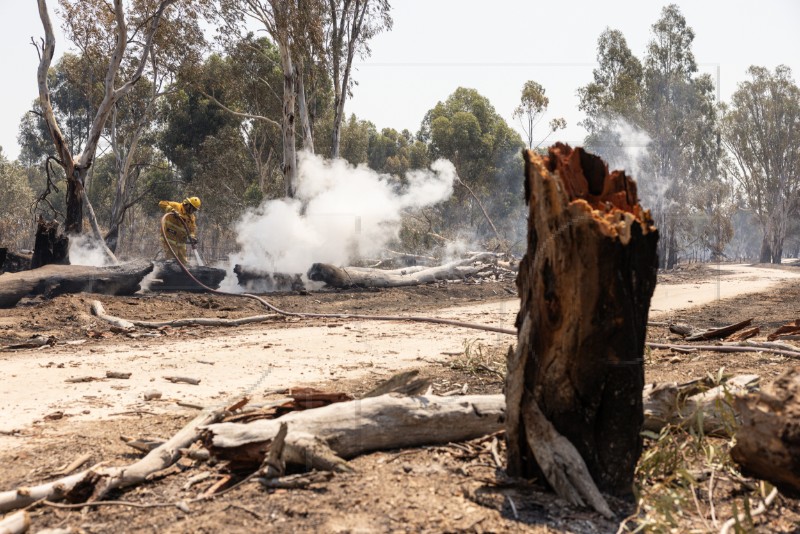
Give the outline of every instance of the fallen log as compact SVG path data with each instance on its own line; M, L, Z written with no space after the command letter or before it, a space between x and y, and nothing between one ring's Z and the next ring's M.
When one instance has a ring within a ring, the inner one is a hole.
M638 203L636 184L620 170L609 173L603 160L582 150L556 143L545 157L525 150L525 199L528 206L528 249L520 265L517 285L522 304L517 319L519 351L509 351L506 387L508 417L506 427L508 473L512 475L541 478L545 466L539 465L531 444L525 413L540 410L557 431L577 448L598 488L602 491L625 498L632 496L634 471L641 452L642 394L644 383L643 356L649 305L656 282L658 233L649 214Z
M744 474L768 481L774 485L785 495L792 498L800 498L800 424L800 367L795 367L785 373L761 391L736 399L735 408L741 417L741 425L736 435L736 443L731 452L732 459L739 464Z
M396 271L386 271L379 269L342 267L321 263L313 264L307 274L308 278L313 281L324 282L327 286L337 288L360 287L399 287L424 284L444 280L461 280L468 276L476 274L487 267L486 263L495 258L490 252L473 256L466 259L453 261L444 265L418 270L412 269Z
M216 410L200 414L169 440L162 445L154 449L143 458L127 466L98 468L90 469L34 487L23 487L0 493L0 513L24 507L44 499L51 501L66 499L72 502L90 502L100 500L111 491L142 483L151 474L167 468L181 457L180 449L187 448L200 438L200 427L217 422L224 414L224 410Z
M261 419L250 423L222 423L208 426L205 442L212 453L223 459L235 459L239 464L248 461L256 468L262 464L272 441L278 433L281 423L287 423L288 430L285 438L284 461L291 464L330 470L348 469L345 460L370 451L463 441L486 435L501 429L504 413L503 395L450 397L429 396L405 397L390 394L347 402L342 402L311 410L293 412L274 420Z
M704 391L697 392L697 385L694 381L685 384L667 383L646 385L643 392L643 402L644 422L642 429L657 433L668 424L678 426L685 425L692 426L702 421L703 432L708 435L731 436L739 420L738 414L733 406L733 399L752 391L759 381L758 375L739 375L725 381L721 384Z
M32 254L30 253L15 252L11 251L6 251L5 256L2 262L0 262L0 274L18 272L28 270L31 268L31 264ZM5 249L0 249L1 250L7 250Z
M206 290L201 287L186 274L175 261L164 261L157 262L154 275L156 279L150 285L149 289L152 291L175 291L198 292L205 292ZM189 270L195 278L207 286L213 289L217 289L226 275L225 270L207 266L188 266Z
M143 260L136 260L119 266L99 267L72 265L61 265L51 264L40 268L14 273L7 273L0 275L0 308L9 308L15 306L23 297L41 295L52 297L63 294L85 292L113 295L130 295L139 290L141 280L154 269L151 262Z
M262 293L278 291L300 291L306 289L300 274L290 274L273 272L271 273L264 270L244 266L237 264L233 270L236 275L239 285L243 287L250 292Z

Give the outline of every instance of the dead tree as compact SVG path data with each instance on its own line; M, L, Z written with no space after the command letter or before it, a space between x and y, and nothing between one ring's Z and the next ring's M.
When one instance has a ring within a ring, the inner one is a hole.
M656 281L658 234L648 213L638 204L636 183L621 171L610 173L601 158L559 143L549 149L547 157L525 150L525 198L529 207L528 250L521 264L517 283L522 305L517 320L519 335L517 351L509 352L507 383L507 407L508 473L541 478L551 467L541 465L535 437L526 426L531 414L540 410L555 429L577 448L599 490L623 497L631 495L634 470L642 449L640 433L643 421L642 393L644 382L643 354L649 305Z

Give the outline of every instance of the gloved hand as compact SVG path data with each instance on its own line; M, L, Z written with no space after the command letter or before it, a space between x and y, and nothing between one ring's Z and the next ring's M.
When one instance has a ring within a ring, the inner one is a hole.
M195 246L199 243L198 242L197 238L193 237L190 236L187 240L187 243L193 246Z

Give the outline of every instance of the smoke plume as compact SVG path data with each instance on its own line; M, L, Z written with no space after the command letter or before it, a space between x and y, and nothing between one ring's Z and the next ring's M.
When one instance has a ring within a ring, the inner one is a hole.
M68 254L69 260L72 265L79 265L101 267L110 265L110 261L104 252L101 245L92 237L83 235L70 236Z
M405 211L433 205L450 197L456 175L453 163L439 159L431 165L431 170L410 170L403 179L375 172L364 165L354 166L341 159L329 160L307 153L300 153L296 198L264 201L258 208L246 212L235 227L240 252L232 257L232 264L238 263L249 270L265 272L305 273L314 261L342 265L357 257L379 257L389 241L397 237L402 215Z

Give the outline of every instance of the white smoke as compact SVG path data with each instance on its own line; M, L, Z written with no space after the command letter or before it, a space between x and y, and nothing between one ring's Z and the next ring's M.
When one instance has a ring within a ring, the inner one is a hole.
M245 213L236 226L237 240L241 251L231 257L231 264L239 264L250 270L265 272L305 273L314 261L342 265L358 257L378 257L390 240L397 237L404 211L433 205L450 197L457 174L452 162L437 159L428 170L409 171L404 180L374 171L364 165L354 166L342 159L330 160L304 152L298 158L298 180L295 199L270 200Z
M101 267L112 264L104 252L101 245L92 237L84 235L77 236L71 236L69 240L69 247L68 256L70 264L75 265L79 265Z
M593 141L600 146L594 148L597 153L603 157L612 171L617 169L624 170L626 174L636 180L639 199L644 208L664 208L664 200L665 194L672 182L671 177L656 176L648 165L649 151L652 139L648 133L640 129L621 118L617 117L603 121L600 131L599 138Z

